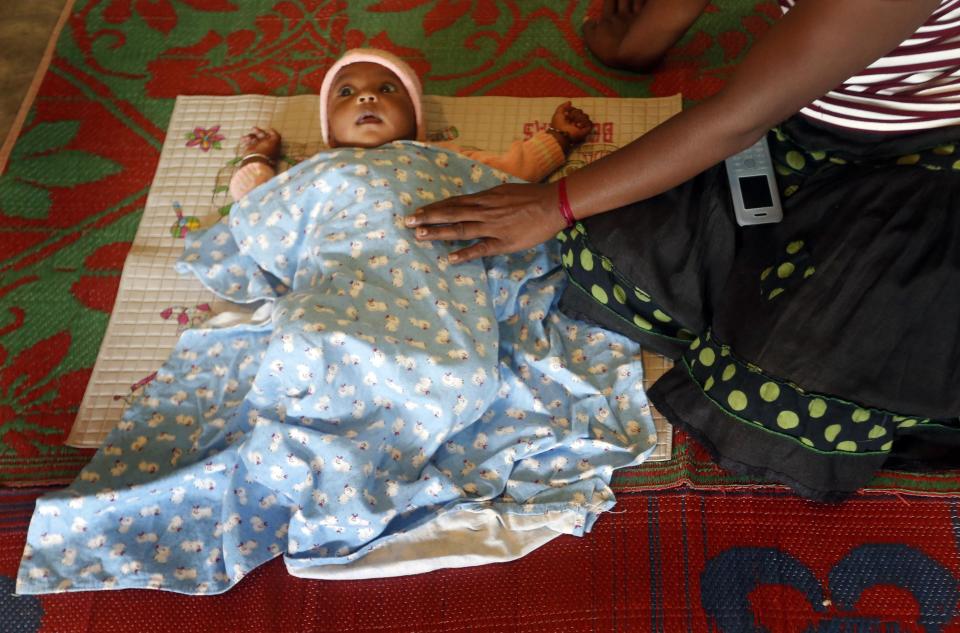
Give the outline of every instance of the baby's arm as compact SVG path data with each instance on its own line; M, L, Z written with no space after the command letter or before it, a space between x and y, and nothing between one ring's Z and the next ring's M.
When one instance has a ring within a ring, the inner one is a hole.
M255 126L251 132L243 137L243 156L240 166L231 179L229 189L232 198L236 201L240 199L256 187L276 176L276 165L280 155L280 134L271 128L266 130Z
M563 103L555 110L548 130L539 132L529 139L522 141L515 141L505 153L476 150L456 150L477 161L533 183L542 180L563 164L570 149L584 140L591 130L593 125L588 115L576 108L569 101Z

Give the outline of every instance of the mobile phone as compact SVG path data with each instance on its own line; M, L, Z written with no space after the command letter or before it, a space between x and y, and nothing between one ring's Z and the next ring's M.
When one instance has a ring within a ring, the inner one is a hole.
M725 163L737 225L745 226L781 222L783 215L773 165L766 137L766 135L750 147L728 158Z

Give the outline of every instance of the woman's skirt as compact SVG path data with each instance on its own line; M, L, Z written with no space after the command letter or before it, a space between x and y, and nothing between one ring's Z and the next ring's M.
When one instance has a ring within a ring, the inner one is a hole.
M721 465L737 472L789 485L804 496L826 500L842 498L867 484L879 468L922 469L960 467L960 128L948 128L895 137L830 131L796 116L768 134L785 216L779 224L736 226L725 171L720 164L668 193L584 220L561 236L564 265L571 280L560 306L569 315L619 331L677 362L650 390L650 399L671 423L702 441Z

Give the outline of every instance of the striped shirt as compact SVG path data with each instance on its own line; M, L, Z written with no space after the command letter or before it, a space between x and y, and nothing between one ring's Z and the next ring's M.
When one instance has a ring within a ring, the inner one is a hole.
M874 62L861 72L802 109L801 114L825 123L842 127L875 132L904 132L960 124L960 0L942 0L939 6L916 32L887 55ZM798 0L778 0L785 14Z

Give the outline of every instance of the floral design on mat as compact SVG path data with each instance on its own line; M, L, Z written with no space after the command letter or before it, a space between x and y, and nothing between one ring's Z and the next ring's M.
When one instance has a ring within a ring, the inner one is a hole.
M6 343L25 323L26 311L12 306L0 325L0 364L0 455L16 454L20 456L33 457L52 454L63 441L76 413L70 403L82 396L89 374L85 369L56 373L70 348L71 338L70 332L59 332L19 351L7 347Z
M24 221L39 222L47 219L57 190L97 182L122 171L122 166L114 161L87 151L73 148L72 143L80 130L80 122L74 119L54 122L42 122L24 131L12 152L8 170L0 176L0 214ZM9 256L18 254L22 246L4 255Z
M165 320L175 319L178 325L178 334L189 327L197 327L210 318L212 310L208 303L202 303L192 307L182 306L172 306L167 308L160 313L161 317Z
M199 229L201 225L199 218L195 216L189 216L184 214L182 206L179 202L175 201L171 204L176 214L177 220L170 226L170 233L172 237L182 239L190 232Z
M188 132L185 136L187 140L186 147L200 147L198 148L207 153L211 148L219 150L223 148L221 143L226 137L218 132L221 126L219 124L207 129L200 127L195 127L192 132Z
M142 394L145 386L156 379L157 372L155 371L134 383L129 387L129 393L122 395L114 395L113 400L124 400L127 405L132 405Z
M818 576L819 565L812 565L785 549L773 547L732 546L707 561L701 576L701 596L703 608L715 622L716 630L723 632L750 630L778 631L798 630L799 618L787 624L784 618L766 614L785 612L785 606L810 624L802 630L884 630L891 624L894 630L940 631L951 621L959 593L956 580L948 567L919 548L903 543L863 543L855 546L828 571L825 584ZM877 618L871 611L871 593L889 589L884 606L890 620Z

